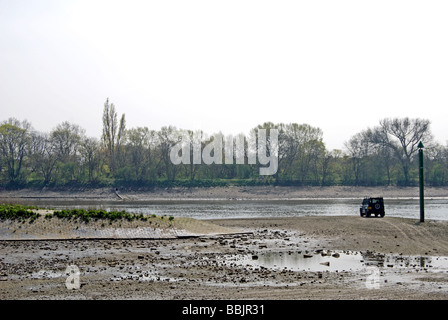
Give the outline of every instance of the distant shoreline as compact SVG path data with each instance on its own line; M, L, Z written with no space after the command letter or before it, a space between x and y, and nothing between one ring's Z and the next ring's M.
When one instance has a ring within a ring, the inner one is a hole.
M77 200L106 200L129 201L174 200L286 200L311 199L362 198L366 196L381 196L385 198L419 198L419 187L365 187L343 186L316 187L268 186L229 186L227 187L198 187L188 188L184 187L166 188L156 188L149 190L118 190L116 195L116 190L111 188L104 188L79 190L38 190L34 189L4 190L0 191L0 201L8 201L34 199ZM425 198L448 198L448 187L425 187Z

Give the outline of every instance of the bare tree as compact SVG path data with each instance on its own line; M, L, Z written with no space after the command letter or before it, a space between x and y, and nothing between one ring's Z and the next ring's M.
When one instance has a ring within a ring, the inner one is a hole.
M391 171L393 166L395 162L394 157L394 153L389 146L389 139L387 134L382 127L377 127L372 129L370 128L365 131L365 136L368 142L372 143L372 150L376 154L380 161L382 166L386 172L387 178L387 185L390 185L391 181Z
M276 180L279 181L279 174L283 174L286 172L290 173L289 179L292 180L295 172L293 165L294 161L297 159L301 141L297 138L300 137L300 126L295 123L286 124L280 123L279 126L279 143L278 166L278 170L275 176Z
M95 180L94 173L96 168L98 173L100 171L99 169L101 161L99 149L99 143L96 138L83 138L80 143L80 149L79 149L81 157L81 163L87 167L88 173L88 180L90 184Z
M370 146L368 138L368 132L364 131L354 135L349 141L344 144L348 152L352 166L353 173L355 178L355 185L359 185L361 172L364 158L369 154L370 150L369 146Z
M199 167L199 163L201 162L202 156L201 152L202 148L202 140L203 132L198 130L197 131L189 130L187 132L187 136L189 140L190 148L190 160L189 169L188 173L190 180L194 180ZM199 150L194 150L199 146ZM195 160L195 156L197 157Z
M53 177L53 174L56 163L58 160L55 150L55 145L52 141L49 134L45 133L34 132L31 134L30 153L31 163L33 170L41 173L44 179L44 186L50 183Z
M134 169L134 173L135 179L139 181L143 181L148 175L152 162L152 152L151 148L154 140L155 132L150 130L146 127L138 127L127 130L127 142L126 149L127 159Z
M54 129L50 132L51 141L54 146L54 151L57 157L62 161L68 161L72 160L77 155L79 146L81 141L85 134L85 130L78 125L69 123L70 122L66 121L60 124Z
M298 126L298 131L295 133L295 137L298 141L298 148L296 156L297 160L299 175L301 182L304 183L306 182L307 178L309 178L308 173L312 171L312 163L315 157L316 148L319 144L319 150L322 146L323 133L321 129L316 127L313 127L307 124L303 124Z
M410 119L406 117L406 118L385 119L380 121L380 132L377 133L377 137L380 137L383 143L392 150L397 159L399 160L403 170L404 178L404 184L409 186L410 180L410 176L409 174L413 157L418 150L418 143L423 140L429 146L432 141L432 136L430 130L430 121L428 120L416 118L417 119Z
M79 179L80 170L79 161L80 160L79 151L80 142L85 135L85 130L78 125L69 123L68 121L64 121L51 131L50 136L53 147L54 155L59 161L56 167L56 172L62 180L70 181L74 181Z
M158 132L157 136L159 143L158 147L159 157L159 161L158 166L164 168L166 179L174 181L175 179L177 169L175 165L173 165L170 159L170 153L171 149L178 141L179 136L177 127L171 126L165 126Z

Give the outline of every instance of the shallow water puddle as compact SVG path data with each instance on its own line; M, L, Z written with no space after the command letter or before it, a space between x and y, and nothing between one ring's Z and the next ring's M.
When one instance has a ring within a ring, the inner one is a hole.
M359 269L363 267L361 254L354 252L339 252L321 253L314 253L306 254L295 252L270 252L262 253L248 257L241 262L257 267L263 267L273 269L280 269L314 271L338 271L355 269Z
M422 269L436 271L448 270L448 257L412 256L387 255L368 252L348 251L322 251L309 253L293 252L266 252L250 255L237 255L226 257L226 264L234 264L244 266L282 270L284 269L294 271L351 271L360 270L370 266L389 268L407 268Z

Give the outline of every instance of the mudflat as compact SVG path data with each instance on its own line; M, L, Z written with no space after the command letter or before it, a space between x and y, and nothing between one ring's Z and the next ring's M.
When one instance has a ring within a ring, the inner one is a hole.
M322 187L316 186L228 186L230 187L190 188L177 187L173 188L129 189L119 189L119 194L122 199L127 200L188 199L223 199L227 200L238 199L260 199L267 200L274 199L327 198L361 198L365 196L382 196L386 198L415 198L419 197L419 191L418 187L399 187L395 186L373 187L339 186L326 186ZM108 200L117 200L115 189L108 188L90 189L81 189L77 188L72 190L59 190L49 189L39 190L33 189L9 190L4 190L0 191L0 201L14 201L40 199L54 199L71 200L75 201L81 199ZM448 187L425 187L425 197L448 197Z
M448 268L443 265L448 255L448 221L426 221L422 223L412 219L392 218L369 218L338 216L333 217L311 217L215 220L194 222L194 220L177 221L176 229L186 231L178 237L171 237L143 238L138 234L124 237L114 236L90 238L71 237L70 229L77 230L83 227L72 221L67 223L65 237L49 239L29 238L25 240L14 239L0 241L0 299L211 299L448 299ZM294 256L312 257L326 255L333 260L320 264L321 269L295 268L258 264L268 253L283 257ZM371 267L335 270L324 270L338 259L360 253L382 263ZM69 276L68 267L74 265L79 269L79 289L68 289L66 282ZM48 222L47 233L54 227L57 234L62 222ZM1 228L12 227L11 222L3 221ZM93 227L98 230L110 226L99 224ZM19 231L26 235L27 222ZM118 228L136 228L131 223ZM375 276L375 286L370 285Z
M166 300L197 299L415 299L448 299L448 221L435 221L389 217L381 218L362 218L356 213L352 216L324 216L252 219L200 220L175 217L171 220L158 217L148 221L115 222L93 221L86 223L56 218L47 219L42 216L50 212L46 211L33 223L4 220L0 222L0 299L162 299ZM361 198L366 195L379 195L388 198L407 198L418 197L418 188L381 187L377 188L334 187L230 187L226 188L182 188L143 190L120 190L120 198L110 189L58 191L40 190L0 191L0 202L28 202L41 199L62 199L74 204L80 199L113 200L117 201L163 199L251 199L340 198ZM448 197L448 188L426 188L425 195L429 197ZM67 284L74 266L78 271L79 287L74 289ZM317 261L317 268L308 262Z

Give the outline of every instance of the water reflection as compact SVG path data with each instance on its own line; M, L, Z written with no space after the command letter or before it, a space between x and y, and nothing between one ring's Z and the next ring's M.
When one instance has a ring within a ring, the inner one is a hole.
M317 271L336 271L361 269L363 267L361 254L357 252L327 252L319 254L305 254L293 252L269 252L258 255L258 259L253 259L248 263L257 266L261 266L274 269L285 269L296 271L296 270Z
M237 264L243 266L249 266L259 268L265 268L281 270L302 271L354 271L363 269L373 266L381 268L410 268L419 269L442 270L448 269L448 257L411 256L388 255L369 252L347 251L325 251L310 253L294 252L291 251L287 252L264 252L253 255L238 255L226 256L225 263L230 264Z

